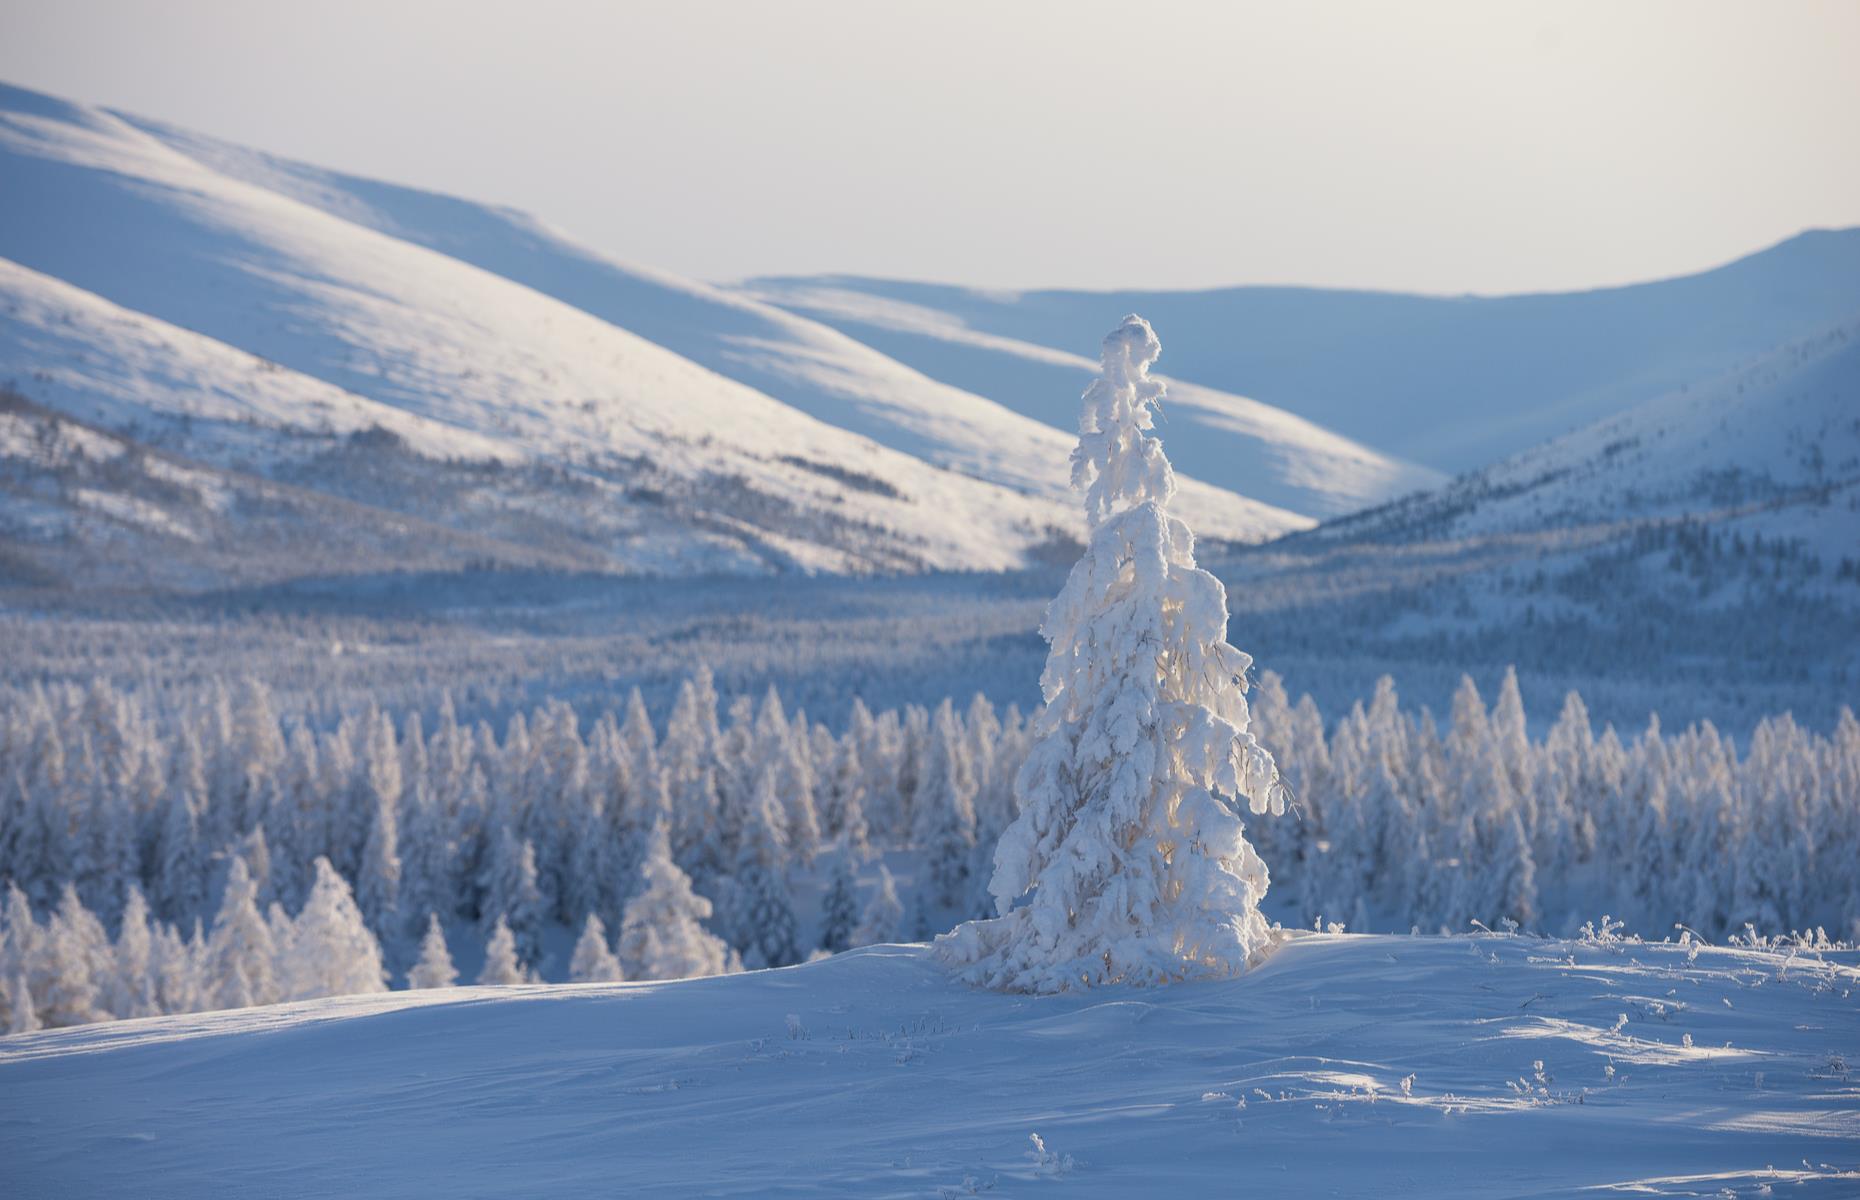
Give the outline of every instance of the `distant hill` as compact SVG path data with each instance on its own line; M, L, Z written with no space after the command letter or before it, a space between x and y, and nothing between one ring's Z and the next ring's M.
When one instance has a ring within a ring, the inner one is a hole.
M1446 486L1331 523L1314 537L1411 540L1552 531L1680 518L1730 523L1775 537L1806 538L1818 554L1860 558L1860 318L1775 350L1734 372L1676 391L1455 480Z
M1242 287L1204 291L1037 291L1010 293L855 277L761 279L744 284L745 292L830 323L935 377L999 398L1033 379L1026 346L1073 355L1089 352L1088 331L1136 310L1164 333L1166 370L1179 379L1249 397L1401 458L1451 473L1476 468L1680 387L1704 381L1860 312L1860 229L1812 231L1719 268L1676 279L1582 292L1491 297L1441 297L1289 287Z
M564 551L582 568L626 572L999 570L1039 561L1083 530L1066 463L1075 435L927 377L823 325L724 291L604 260L518 213L316 170L171 128L0 86L0 380L47 410L194 462L269 478L327 450L332 439L380 431L371 448L400 465L373 473L369 504L475 536L526 536L523 553ZM1387 498L1406 488L1405 468L1319 430L1329 466L1288 451L1265 489L1322 513ZM1183 474L1179 509L1210 540L1250 543L1312 524L1308 513ZM439 463L499 466L443 506L421 484ZM296 482L352 499L342 479ZM1065 383L1060 403L1076 407L1078 385ZM392 560L366 560L353 569L393 569Z

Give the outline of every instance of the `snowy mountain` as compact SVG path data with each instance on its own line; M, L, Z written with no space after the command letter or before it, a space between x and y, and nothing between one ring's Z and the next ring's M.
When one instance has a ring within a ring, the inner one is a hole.
M1439 297L1287 287L1247 287L1191 292L984 292L948 286L846 277L753 280L745 291L825 321L938 378L995 396L1035 376L1029 363L1056 350L1060 361L1090 349L1092 333L1127 312L1140 312L1166 335L1166 367L1177 379L1248 396L1391 454L1446 471L1470 470L1668 392L1715 377L1754 357L1860 312L1860 229L1809 232L1715 270L1660 282L1574 293L1487 297Z
M1768 694L1772 706L1829 714L1849 699L1860 673L1860 320L1848 320L1770 352L1714 379L1685 387L1424 493L1336 520L1259 548L1237 550L1218 568L1265 654L1289 676L1285 653L1337 664L1372 658L1404 678L1443 667L1448 677L1475 663L1515 664L1519 671L1588 691L1603 677L1638 690L1648 711L1678 694L1728 710L1734 696Z
M1316 537L1459 538L1560 530L1625 528L1646 520L1690 518L1780 537L1804 538L1815 553L1836 558L1856 552L1860 535L1860 318L1788 345L1721 377L1687 387L1458 479L1438 491L1408 498L1330 524Z
M997 569L1021 564L1081 526L1065 480L1069 436L927 379L821 326L707 289L603 262L514 214L315 171L16 89L0 89L0 294L0 371L33 400L200 458L266 471L332 435L382 428L417 458L550 471L624 509L592 565L629 571ZM1309 524L1309 518L1190 480L1181 505L1205 535L1252 541ZM512 501L549 519L547 496ZM557 525L581 520L579 506L565 500ZM482 532L469 510L452 523ZM420 514L418 493L400 501Z
M1159 373L1170 385L1159 425L1177 468L1204 478L1233 480L1246 493L1319 517L1343 514L1443 482L1442 473L1388 456L1278 407ZM744 285L741 292L842 327L866 343L945 382L994 397L1004 405L1057 431L1076 428L1078 406L1070 399L1097 370L1096 361L1083 355L972 328L957 315L887 296L876 296L833 282L763 280ZM1065 345L1090 343L1067 335ZM1177 356L1166 350L1165 363Z
M987 377L980 388L953 387L943 372L921 373L834 328L749 296L603 258L525 214L340 174L266 155L157 123L123 118L220 173L280 192L348 220L441 251L606 319L812 415L954 470L1041 493L1064 494L1063 461L1077 427L1079 393L1094 364L1078 358L1068 370L1012 387ZM1190 462L1179 464L1188 475L1295 512L1318 516L1352 510L1438 480L1436 475L1393 460L1271 407L1198 389L1182 389L1175 399L1190 411L1212 410L1209 420L1172 427ZM1187 493L1200 508L1215 503L1192 481ZM1189 436L1213 439L1206 448L1190 450Z
M130 1021L0 1038L0 1191L37 1196L163 1193L186 1196L516 1194L955 1196L1225 1194L1251 1179L1275 1196L1381 1195L1422 1197L1565 1196L1594 1190L1655 1196L1853 1194L1860 1090L1851 1065L1860 974L1853 951L1730 949L1603 940L1295 934L1261 966L1232 982L1027 998L954 985L920 947L880 946L789 969L670 983L443 988Z

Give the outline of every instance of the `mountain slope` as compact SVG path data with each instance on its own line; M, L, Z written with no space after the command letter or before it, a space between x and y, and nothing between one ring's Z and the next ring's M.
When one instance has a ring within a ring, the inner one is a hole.
M1256 1183L1275 1196L1550 1197L1594 1189L1680 1197L1777 1188L1806 1200L1852 1194L1860 1092L1847 1063L1860 1025L1851 999L1860 980L1853 951L1778 952L1605 942L1297 934L1261 966L1233 982L1040 998L1005 996L955 986L920 947L878 946L802 967L674 983L447 989L135 1021L0 1038L0 1188L24 1196L172 1193L178 1196L520 1194L945 1196L1223 1194Z
M1200 477L1225 480L1241 491L1320 517L1340 515L1443 482L1442 473L1384 455L1283 409L1166 375L1170 385L1160 424L1175 463ZM1076 424L1076 405L1066 402L1095 373L1095 361L1085 356L970 328L950 313L827 283L759 281L744 285L742 292L838 325L869 344L944 381L990 396L1057 430ZM1165 340L1165 364L1176 358L1174 329L1158 326Z
M1073 438L983 399L934 382L824 326L713 289L602 260L520 214L319 170L149 122L65 106L28 93L14 93L19 109L45 108L109 131L121 173L169 180L206 195L238 192L236 203L272 209L235 253L247 259L296 250L306 228L349 230L343 250L396 246L396 292L423 321L395 342L309 358L277 343L276 330L255 330L199 313L171 293L175 284L140 289L125 278L123 249L106 264L47 240L67 241L76 231L45 228L45 204L23 216L41 227L9 244L20 261L126 305L199 330L341 386L397 404L420 404L431 392L457 390L459 379L408 380L409 366L395 362L400 395L385 394L373 373L383 359L431 342L451 350L455 331L436 327L435 310L449 304L476 321L475 340L491 339L493 350L540 360L522 377L504 360L463 377L494 380L502 394L555 390L570 382L616 391L640 376L706 436L763 446L782 441L757 428L758 414L773 407L817 417L815 428L843 429L962 475L1030 496L1007 507L1039 525L1076 526L1065 464ZM1308 518L1187 478L1183 481L1183 513L1210 537L1252 541L1310 523ZM605 372L576 371L577 362L602 352L560 335L540 339L534 319L512 320L513 314L561 313L568 333L608 329L607 341L646 342L656 357L635 344ZM331 247L320 245L307 275L356 283L370 297L387 289L379 273L365 274L354 255L330 264ZM164 211L149 235L171 245L187 233ZM95 203L92 180L66 190L56 207ZM59 186L41 166L24 180L49 197ZM141 278L187 278L185 263L168 269L136 267ZM484 414L464 412L448 419L485 429ZM261 304L295 303L286 295L260 295ZM311 319L332 324L346 317L320 310ZM268 266L262 283L275 286L281 272ZM226 256L210 244L182 251ZM484 348L467 345L464 357L485 359ZM872 473L852 455L847 470ZM357 357L368 378L353 377ZM546 451L563 453L560 436ZM149 221L141 210L128 223Z
M1676 392L1426 492L1258 547L1238 549L1212 566L1227 584L1251 651L1286 676L1379 661L1405 683L1431 674L1442 697L1462 670L1514 666L1546 692L1616 686L1615 719L1633 727L1650 711L1673 712L1673 702L1728 711L1758 695L1827 721L1850 699L1860 674L1860 322L1852 320L1775 351L1717 379Z
M519 509L526 476L500 467L429 459L407 450L393 435L380 432L299 446L302 457L262 476L192 459L83 423L0 391L0 587L199 590L238 584L373 571L456 571L469 567L592 571L610 565L593 537L612 532L613 519L588 521L584 530L566 531ZM689 561L708 561L716 570L742 569L738 544L717 539L684 548ZM477 496L488 469L500 472L499 504L487 512ZM378 503L383 489L395 500L414 490L427 501L422 509ZM383 478L398 475L417 486L382 488Z
M1752 525L1770 534L1807 538L1817 552L1838 557L1860 548L1860 320L1854 320L1781 348L1717 379L1682 389L1453 481L1446 487L1333 523L1314 535L1323 538L1454 538L1574 529L1680 518Z
M945 326L1080 354L1090 347L1079 334L1129 311L1142 312L1168 339L1170 372L1182 379L1252 397L1387 452L1449 472L1475 468L1679 387L1721 374L1764 352L1860 312L1860 229L1810 232L1722 267L1683 278L1586 292L1495 297L1438 297L1286 287L1246 287L1195 292L984 292L948 286L846 277L750 281L746 290L830 322L933 374L950 355L949 336L925 325L905 336L886 329L887 304L940 313ZM975 374L951 372L950 379L976 385Z
M346 175L260 153L156 122L118 114L168 145L219 172L293 197L349 220L439 250L602 317L812 415L952 469L1036 491L1064 491L1064 472L1054 468L1053 450L1068 448L1076 426L1083 377L1068 371L1039 381L1049 395L1030 397L989 377L981 388L955 386L940 372L920 373L829 326L746 295L604 258L522 213ZM1319 515L1359 508L1436 479L1269 407L1240 400L1247 418L1227 431L1232 453L1192 455L1179 465L1188 477L1302 514ZM1197 482L1185 481L1185 499L1195 512L1212 504ZM1059 413L1057 421L1029 409L1029 402Z
M44 291L46 275L109 302L117 318L127 311L193 332L186 353L198 357L200 336L360 399L404 411L447 436L488 439L530 461L606 480L618 496L637 483L635 506L655 503L671 480L695 516L698 534L721 532L744 543L746 562L831 570L1011 567L1078 520L1075 506L957 475L822 423L607 322L498 276L207 169L112 116L9 88L0 101L0 252L30 272L10 271L9 287ZM1259 537L1298 522L1291 517L1254 523L1258 507L1222 492L1229 504L1210 519L1215 535ZM89 347L98 381L85 405L100 411L129 351L145 348L134 338ZM615 555L623 568L678 569L676 537ZM67 366L58 391L67 401L82 390L84 370ZM23 292L8 307L26 311L42 304Z

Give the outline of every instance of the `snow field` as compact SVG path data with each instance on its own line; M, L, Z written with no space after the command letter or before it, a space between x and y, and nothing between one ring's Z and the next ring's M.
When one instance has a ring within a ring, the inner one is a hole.
M1856 952L1485 936L1441 938L1292 933L1259 967L1232 981L1042 997L995 995L954 984L920 946L877 946L794 968L672 983L445 989L125 1022L0 1039L0 1188L17 1195L504 1195L517 1194L966 1196L970 1194L1096 1196L1237 1194L1247 1179L1276 1196L1381 1196L1549 1197L1605 1188L1644 1195L1851 1196L1860 1190L1860 1085L1852 1066L1860 1039L1860 956Z

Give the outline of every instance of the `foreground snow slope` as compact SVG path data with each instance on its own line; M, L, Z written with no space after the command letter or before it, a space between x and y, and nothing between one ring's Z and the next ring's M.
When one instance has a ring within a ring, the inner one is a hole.
M1250 974L1233 982L1031 999L954 986L921 947L874 947L803 967L671 984L547 986L408 993L114 1024L0 1039L0 1192L37 1196L666 1194L1002 1195L1563 1196L1594 1187L1655 1195L1851 1196L1860 1191L1860 974L1855 953L1799 954L1506 938L1407 938L1301 934Z

